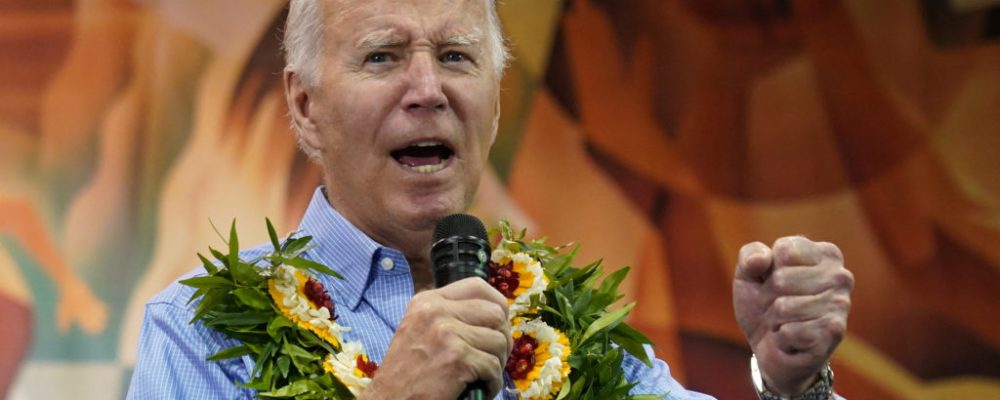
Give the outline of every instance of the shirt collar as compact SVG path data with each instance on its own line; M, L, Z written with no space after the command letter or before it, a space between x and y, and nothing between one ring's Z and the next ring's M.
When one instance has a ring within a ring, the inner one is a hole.
M299 227L298 236L311 236L314 247L305 252L308 258L326 265L343 276L344 280L326 276L321 277L323 284L329 288L332 295L338 298L353 310L357 309L372 272L374 258L383 247L373 240L347 220L330 205L324 194L325 190L321 185L315 191Z

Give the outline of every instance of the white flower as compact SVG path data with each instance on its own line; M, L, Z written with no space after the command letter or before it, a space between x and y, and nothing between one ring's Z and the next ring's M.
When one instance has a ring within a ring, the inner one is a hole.
M532 368L523 379L515 379L515 385L518 398L528 400L548 399L560 390L562 384L569 374L570 367L567 361L570 354L570 349L567 337L539 319L527 321L520 321L513 327L513 335L516 344L518 337L531 336L538 342L534 352L535 363Z
M333 375L341 382L356 396L360 394L370 383L372 378L363 371L358 368L358 357L362 357L367 360L365 355L363 346L358 342L346 342L340 352L335 355L329 355L324 362L324 369Z

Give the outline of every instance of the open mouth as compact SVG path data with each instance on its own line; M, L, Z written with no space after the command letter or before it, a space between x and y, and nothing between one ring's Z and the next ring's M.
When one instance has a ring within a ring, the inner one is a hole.
M414 171L427 174L437 172L442 170L447 166L448 162L455 153L447 144L437 141L421 141L391 152L391 156L400 164Z

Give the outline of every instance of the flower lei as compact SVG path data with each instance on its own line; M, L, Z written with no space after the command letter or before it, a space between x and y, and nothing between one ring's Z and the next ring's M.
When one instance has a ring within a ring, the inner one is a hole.
M334 304L322 284L312 276L315 272L343 279L339 274L323 265L301 257L301 253L309 249L310 237L289 238L280 243L269 219L266 224L274 251L255 260L246 261L239 258L239 246L234 223L230 230L228 254L209 248L216 262L198 254L208 275L184 279L180 283L197 288L190 300L201 299L191 323L199 322L243 343L209 356L207 360L217 360L250 355L256 360L249 382L235 383L241 387L258 390L258 398L291 399L351 399L366 388L377 370L377 365L368 358L361 343L345 340L343 333L351 329L337 323Z
M513 341L512 351L508 358L505 371L514 384L513 393L521 400L655 398L659 396L629 396L628 392L636 385L627 381L621 368L607 368L611 365L621 365L626 351L650 366L644 347L650 340L623 322L635 303L631 303L614 311L607 311L608 307L623 297L617 289L629 271L627 267L608 274L598 285L597 281L604 273L599 261L580 268L572 266L576 248L567 253L560 253L561 248L548 247L542 240L524 241L526 231L516 233L505 220L491 234L501 237L492 254L489 266L488 282L508 299Z
M346 341L343 334L351 329L336 323L335 306L322 284L312 276L317 273L344 279L329 267L301 257L312 237L290 237L280 243L270 220L266 221L273 252L250 261L241 260L234 222L230 230L227 255L210 247L215 262L199 253L206 275L180 281L196 289L190 300L201 300L190 323L198 322L242 343L207 357L210 361L250 355L256 362L249 381L237 386L257 390L259 398L294 399L352 399L365 389L377 372L378 365L369 359L361 342ZM504 220L492 233L500 238L489 262L488 282L508 299L513 347L504 369L515 386L509 390L521 400L570 399L612 399L647 398L651 396L628 396L635 383L628 383L621 368L608 368L607 365L621 365L625 351L649 365L644 346L650 340L623 322L635 303L608 312L607 308L624 297L617 291L629 268L618 269L596 284L604 273L599 261L580 268L571 266L577 249L564 253L539 241L524 242L525 231L516 234Z

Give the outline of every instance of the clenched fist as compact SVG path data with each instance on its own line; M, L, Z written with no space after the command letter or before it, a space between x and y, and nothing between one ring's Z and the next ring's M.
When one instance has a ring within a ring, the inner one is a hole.
M814 382L845 334L854 280L852 273L844 267L843 255L837 246L826 242L814 242L804 237L785 237L777 240L771 248L759 242L747 244L740 251L733 287L736 319L756 356L768 390L783 396L797 395L808 389Z

